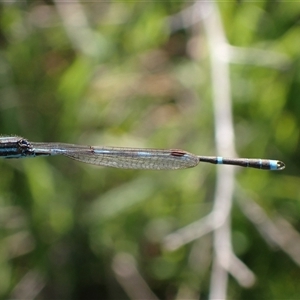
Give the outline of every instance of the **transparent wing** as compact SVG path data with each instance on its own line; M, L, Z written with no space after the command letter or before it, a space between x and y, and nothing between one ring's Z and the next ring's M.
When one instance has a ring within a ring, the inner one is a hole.
M165 150L129 148L101 147L91 147L90 152L82 151L69 151L62 154L68 157L79 161L95 165L118 168L129 169L141 169L164 170L168 170L189 168L198 165L199 159L197 156L181 150Z

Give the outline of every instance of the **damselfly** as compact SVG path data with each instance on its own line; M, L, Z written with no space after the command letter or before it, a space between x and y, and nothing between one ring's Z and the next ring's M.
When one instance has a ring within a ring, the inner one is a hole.
M199 156L182 150L176 149L165 150L145 148L131 148L111 147L89 146L61 143L41 143L31 142L21 137L14 136L10 137L5 136L0 138L0 157L5 158L19 158L61 155L86 163L103 166L127 169L173 170L174 169L183 169L197 166L201 162L205 162L215 164L221 164L230 165L268 170L283 170L286 165L282 162L277 160L261 159L239 158L227 158L211 156Z

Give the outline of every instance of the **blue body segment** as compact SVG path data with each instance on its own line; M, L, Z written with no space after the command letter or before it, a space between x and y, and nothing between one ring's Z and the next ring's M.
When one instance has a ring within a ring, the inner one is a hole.
M223 164L223 157L217 157L217 164Z
M270 162L270 170L278 170L278 164L276 160L270 160L269 164Z

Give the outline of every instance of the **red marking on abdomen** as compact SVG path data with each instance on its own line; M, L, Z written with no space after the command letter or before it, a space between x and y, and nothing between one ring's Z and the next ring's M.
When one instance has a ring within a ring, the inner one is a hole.
M171 150L171 155L174 156L180 157L185 155L187 153L181 150Z

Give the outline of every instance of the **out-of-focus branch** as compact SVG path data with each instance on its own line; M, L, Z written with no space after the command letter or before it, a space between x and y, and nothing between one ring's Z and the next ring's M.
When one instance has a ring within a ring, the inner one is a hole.
M231 63L242 64L256 65L263 66L276 69L283 70L290 66L291 61L287 55L273 51L269 50L265 50L251 47L246 48L227 45L228 50L226 52L227 54L226 60Z
M230 157L235 156L234 135L231 107L231 93L229 67L228 63L222 60L221 55L227 48L227 43L220 16L215 3L211 2L196 2L194 8L200 11L203 17L203 22L209 46L212 82L214 112L215 132L217 155ZM232 205L234 186L234 168L227 167L217 168L217 175L216 188L213 211L225 219L224 224L215 230L213 244L215 255L213 263L210 287L210 299L225 299L227 292L228 271L231 271L232 261L231 233L230 224L230 213ZM237 272L232 275L237 275Z
M113 261L112 268L118 282L123 288L127 294L130 299L137 300L144 299L155 300L159 300L156 296L151 290L141 275L138 271L136 267L135 259L131 255L124 253L120 253L115 256Z
M80 2L76 0L68 0L62 1L58 0L54 0L55 5L63 23L67 34L75 49L88 56L94 57L98 57L101 50L97 42L99 41L99 34L93 31L88 24L88 20L86 16L83 8Z
M213 246L215 254L212 270L210 290L210 299L225 299L227 287L228 273L232 274L242 286L248 287L254 284L255 278L254 274L235 256L232 250L230 220L230 214L233 200L234 182L234 168L224 166L218 168L217 175L216 189L213 210L208 216L169 235L165 240L165 246L169 249L175 249L211 231L214 231L214 237ZM202 20L207 37L209 47L211 68L214 112L215 128L215 134L217 154L221 156L234 157L236 154L234 143L234 132L231 108L231 93L229 68L230 48L227 42L217 7L214 3L210 2L206 3L198 1L193 5L171 19L171 22L177 29L180 25L185 26L191 26Z
M245 193L239 192L240 196L238 200L238 203L242 211L245 215L255 226L260 233L268 243L272 246L276 245L278 247L283 251L288 254L295 263L300 267L300 235L293 227L288 221L281 217L277 216L275 220L271 220L260 206L251 198L246 196Z
M242 286L248 288L252 286L255 282L255 276L253 272L232 252L232 254L230 260L230 265L228 271L239 283Z
M291 65L291 61L288 56L279 52L274 51L266 49L262 49L251 47L239 47L233 46L229 44L224 40L221 48L218 49L219 53L219 58L228 63L243 64L256 65L263 66L276 69L283 70L287 68ZM204 15L200 12L198 0L192 5L176 14L170 17L168 21L171 32L192 27L201 22L212 12L212 8L208 4ZM191 48L191 56L194 57L194 52Z
M15 287L11 295L11 299L23 299L30 300L37 299L37 297L45 285L45 281L40 273L34 270L30 270L32 271L27 272L21 280Z
M219 214L213 211L205 217L165 237L164 242L164 247L168 250L173 251L192 241L197 239L206 234L223 226L227 216L223 214ZM252 271L248 269L246 265L236 257L232 250L231 244L229 247L227 254L220 250L221 261L220 265L229 272L232 276L236 278L240 285L245 287L249 287L253 285L255 281L255 276ZM228 254L229 258L224 256ZM223 249L223 246L220 247Z
M9 259L13 258L27 254L35 249L35 242L33 237L28 231L24 230L13 234L9 236L4 239L2 239L2 245L6 245L8 254L7 255Z
M163 243L164 247L168 250L173 251L192 241L197 239L219 227L224 224L224 219L220 218L214 217L214 211L203 218L178 230L178 231L172 233L166 236Z

